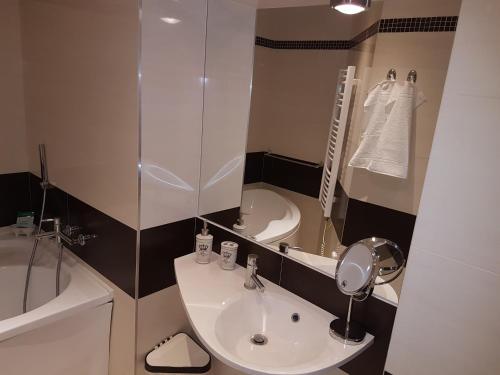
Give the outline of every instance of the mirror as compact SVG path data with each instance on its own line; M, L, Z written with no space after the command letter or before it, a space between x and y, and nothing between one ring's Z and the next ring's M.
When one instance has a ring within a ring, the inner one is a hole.
M206 77L205 101L199 215L329 275L334 275L338 261L347 247L366 238L381 237L391 241L376 246L379 252L381 285L375 286L374 293L396 305L403 277L393 280L394 272L402 272L408 253L424 181L453 42L460 0L452 1L439 8L429 2L423 5L407 0L393 1L373 1L368 11L348 16L332 10L326 0L324 5L284 7L259 8L256 13L255 46L252 60L248 60L248 51L240 51L232 61L226 53L227 72ZM213 98L217 93L209 85L222 82L223 76L227 87L234 90L215 108ZM211 29L207 26L207 72L211 71ZM252 67L250 97L242 84L248 66ZM219 128L212 126L215 110L219 117ZM238 70L230 65L238 59Z

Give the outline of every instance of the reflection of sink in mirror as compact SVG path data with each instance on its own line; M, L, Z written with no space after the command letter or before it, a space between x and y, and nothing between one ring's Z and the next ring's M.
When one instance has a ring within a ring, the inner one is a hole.
M293 245L295 236L300 225L301 217L300 211L296 205L288 199L273 191L266 189L258 188L252 189L244 190L242 196L241 212L245 227L243 234L251 237L257 241L267 244L276 245L281 241L286 241Z
M289 256L330 275L335 275L337 260L330 258L291 249L287 252ZM379 285L375 286L373 294L383 299L384 299L393 304L397 305L399 300L398 296L400 291L402 281L398 281L398 279L389 284ZM381 277L377 277L376 281L381 283L385 279ZM401 276L399 280L404 279Z

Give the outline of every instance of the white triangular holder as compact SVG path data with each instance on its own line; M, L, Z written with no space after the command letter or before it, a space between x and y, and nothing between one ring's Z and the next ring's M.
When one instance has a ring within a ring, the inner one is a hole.
M152 373L158 373L173 374L177 373L186 374L199 374L206 373L210 370L211 364L211 358L209 354L194 341L191 337L184 333L179 333L164 340L151 351L147 354L145 364L146 370Z

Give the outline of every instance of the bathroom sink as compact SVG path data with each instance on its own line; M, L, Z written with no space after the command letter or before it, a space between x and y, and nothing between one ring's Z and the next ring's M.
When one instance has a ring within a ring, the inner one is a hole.
M183 303L192 326L199 339L213 355L226 364L248 374L322 374L340 366L359 354L373 342L373 336L368 335L360 345L347 345L329 335L329 324L335 317L327 312L272 283L261 278L266 290L262 293L255 290L248 290L243 287L245 270L239 266L233 271L222 271L217 263L217 255L213 253L213 259L209 265L196 264L191 254L175 260L175 270Z

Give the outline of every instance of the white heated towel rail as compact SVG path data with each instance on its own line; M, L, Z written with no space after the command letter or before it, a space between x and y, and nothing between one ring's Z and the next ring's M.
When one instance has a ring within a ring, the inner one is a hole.
M348 118L349 109L356 67L350 66L346 69L340 70L337 83L336 96L334 102L329 134L328 143L325 157L321 188L319 199L324 213L324 217L330 217L334 200L334 192L340 165L342 149L346 126Z

